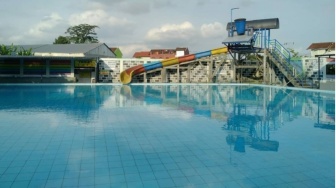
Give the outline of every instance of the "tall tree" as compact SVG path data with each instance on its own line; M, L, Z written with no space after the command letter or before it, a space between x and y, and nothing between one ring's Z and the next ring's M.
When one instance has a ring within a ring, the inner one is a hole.
M65 33L70 35L69 38L70 42L73 43L95 43L99 42L96 36L98 34L95 32L95 28L99 28L98 26L94 25L84 24L80 24L80 25L69 27Z
M60 37L56 38L53 44L70 44L70 41L68 37L64 36L58 36Z

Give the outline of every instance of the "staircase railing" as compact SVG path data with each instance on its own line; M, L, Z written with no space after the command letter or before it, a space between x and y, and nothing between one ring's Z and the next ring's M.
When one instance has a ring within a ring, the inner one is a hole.
M275 59L283 66L284 70L294 78L300 85L302 82L302 80L297 76L294 68L290 63L291 59L291 55L289 51L279 42L275 39L269 41L269 48L270 52ZM289 81L293 81L295 80L291 80Z

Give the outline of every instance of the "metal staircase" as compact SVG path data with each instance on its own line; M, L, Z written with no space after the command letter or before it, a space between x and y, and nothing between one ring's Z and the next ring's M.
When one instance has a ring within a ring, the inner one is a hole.
M291 83L293 86L298 87L302 87L302 80L298 77L295 74L295 69L290 65L290 61L291 57L290 52L284 47L275 39L269 41L269 47L266 51L266 56L269 57L270 61L275 65L288 80L288 83Z

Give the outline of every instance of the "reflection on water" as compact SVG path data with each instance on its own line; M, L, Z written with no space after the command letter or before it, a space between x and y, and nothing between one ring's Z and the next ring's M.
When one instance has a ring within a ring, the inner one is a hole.
M335 100L334 93L304 91L270 87L248 86L213 85L134 85L130 86L110 85L81 85L17 86L4 86L0 88L0 96L3 100L0 101L0 110L8 110L19 109L30 113L39 112L58 111L65 114L70 117L79 121L95 121L99 116L99 108L123 108L156 105L170 107L190 114L204 117L222 122L222 129L228 132L225 142L238 152L245 152L246 146L262 151L278 151L280 143L271 136L270 132L274 131L284 126L284 123L293 121L298 118L303 117L308 118L315 122L314 127L324 129L335 130Z

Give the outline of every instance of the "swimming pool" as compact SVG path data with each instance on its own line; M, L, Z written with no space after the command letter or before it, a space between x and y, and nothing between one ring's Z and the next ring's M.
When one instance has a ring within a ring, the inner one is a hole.
M200 84L186 85L128 85L1 85L0 90L0 187L335 187L335 93L272 87L264 87L256 85L204 85Z

